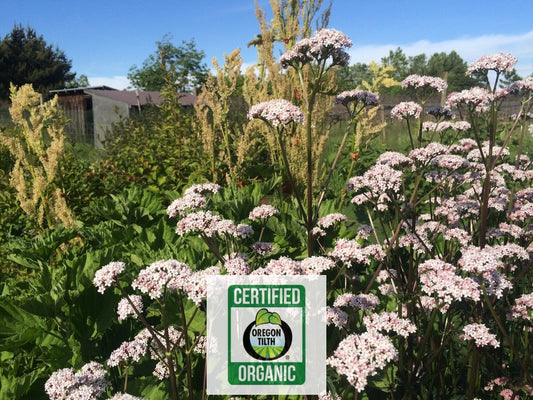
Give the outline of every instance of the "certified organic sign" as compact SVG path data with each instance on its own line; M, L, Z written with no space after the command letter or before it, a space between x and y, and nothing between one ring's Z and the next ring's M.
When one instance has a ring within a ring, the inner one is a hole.
M253 276L225 276L208 278L207 324L208 328L207 381L208 394L319 394L325 392L325 280L321 277Z

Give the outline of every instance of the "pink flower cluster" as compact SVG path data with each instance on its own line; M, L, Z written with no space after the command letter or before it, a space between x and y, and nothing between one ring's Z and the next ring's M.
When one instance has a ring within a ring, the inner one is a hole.
M274 253L275 249L274 245L272 243L268 242L255 242L255 243L251 245L252 251L253 250L258 254L264 257L266 257Z
M429 76L421 76L417 74L413 74L408 76L401 82L401 87L406 88L411 87L416 89L425 87L429 87L441 92L447 88L447 83L441 78Z
M379 303L379 299L376 295L372 294L361 294L355 295L351 293L345 293L340 295L335 299L334 303L334 307L343 307L347 306L355 308L356 310L369 311L373 310Z
M328 256L346 263L353 262L366 265L369 265L372 260L382 260L385 256L382 248L378 245L371 245L363 247L356 241L342 238L337 240L334 248L328 255Z
M418 119L422 111L422 107L417 103L410 101L405 102L401 102L396 105L391 109L390 116L396 119L407 119L411 117Z
M368 378L377 374L378 370L384 368L387 363L397 359L398 353L390 339L374 330L359 334L352 334L342 340L332 356L327 359L327 364L336 370L338 374L346 376L349 383L359 392L363 391L368 382Z
M76 373L73 368L66 368L55 371L45 383L45 391L51 400L93 400L98 398L104 393L106 388L110 384L105 380L106 372L101 364L94 362L88 362Z
M212 237L216 235L223 236L231 236L241 238L245 238L250 236L253 234L253 230L248 224L241 224L235 225L232 220L223 219L218 215L211 213L211 211L197 211L187 215L177 223L176 233L181 236L191 233L199 233L204 235L207 237Z
M509 89L510 93L515 94L526 96L527 94L531 94L533 91L533 76L526 77L527 78L513 82L510 86Z
M151 338L149 331L144 329L134 337L132 341L127 341L122 343L119 348L113 350L108 359L106 364L110 367L113 367L126 364L129 359L131 359L135 362L139 362L141 358L147 353L149 342Z
M512 71L517 61L517 58L507 53L499 53L482 56L474 62L469 65L466 74L469 75L477 74L479 73L484 74L491 70L498 72L505 73L513 72Z
M414 162L408 157L401 153L392 151L386 151L379 155L375 163L375 164L380 165L386 165L392 168L400 166L401 167L410 167Z
M429 296L436 296L440 305L445 304L449 305L455 301L460 301L464 299L470 299L478 302L481 294L479 284L471 278L464 278L457 274L454 266L438 259L433 259L426 261L419 266L419 277L421 285L421 290Z
M454 92L450 93L447 97L446 104L447 107L457 107L463 104L471 107L477 111L481 112L489 110L490 103L494 100L494 95L484 88L478 87L474 87L474 88L462 90L461 92Z
M398 317L397 313L391 312L384 312L379 314L376 313L363 317L363 322L368 331L384 331L393 332L405 338L411 334L416 332L416 326L408 319Z
M532 321L533 313L533 293L528 293L530 294L525 294L515 300L515 304L511 308L508 314L508 320L516 320L520 319L525 320Z
M358 90L351 90L342 92L335 97L332 104L341 104L347 106L351 103L355 103L355 107L357 107L358 103L361 103L362 107L370 107L379 105L379 96L373 93L368 91Z
M273 126L276 127L280 125L285 126L292 122L296 122L304 125L304 114L299 107L284 99L276 99L264 102L252 106L247 115L249 120L257 118L267 121Z
M118 393L114 395L110 400L145 400L147 399L135 396L125 393Z
M464 326L463 331L464 332L460 337L461 339L466 340L474 340L477 347L491 346L496 348L499 347L499 343L497 340L496 335L490 333L486 325L478 323L473 323Z
M245 275L250 274L251 268L247 261L248 257L243 254L235 254L235 253L228 256L223 257L225 258L224 266L226 270L229 275Z
M332 29L321 29L309 38L304 38L299 41L288 51L281 56L279 60L283 68L292 66L297 68L310 62L326 60L331 57L332 61L332 65L337 65L344 66L348 65L349 59L349 55L345 52L344 47L351 47L352 43L348 36L338 30Z
M271 205L267 204L263 204L254 208L249 214L249 219L252 220L265 220L273 216L276 216L280 214L278 210L274 207Z
M122 262L111 262L100 269L96 271L93 281L94 285L96 286L99 293L104 293L106 289L114 285L119 274L123 272L125 268L125 264Z
M348 321L348 314L344 311L337 307L331 307L327 306L326 311L326 321L327 325L333 325L340 329L345 327Z
M117 308L118 320L121 321L125 320L129 316L135 316L139 313L142 313L143 309L143 304L141 295L129 295L129 302L127 298L121 299L118 304Z
M197 184L192 186L185 190L183 197L175 200L171 203L167 209L167 213L170 217L183 216L186 212L188 210L194 211L200 208L204 208L206 204L207 200L204 195L208 193L215 194L220 190L220 186L218 184L208 183L203 184Z
M178 290L183 289L186 284L189 280L192 274L192 270L186 264L173 260L161 260L153 263L145 269L141 270L137 277L132 283L132 288L140 291L143 293L148 294L151 299L157 299L161 297L165 290Z
M340 222L343 222L347 220L346 215L339 213L333 213L325 216L318 220L317 225L313 230L313 236L326 236L326 230L331 227Z

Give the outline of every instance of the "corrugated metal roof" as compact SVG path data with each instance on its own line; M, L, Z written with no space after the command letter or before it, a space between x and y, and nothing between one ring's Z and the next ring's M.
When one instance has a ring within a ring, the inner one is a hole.
M101 96L117 101L125 103L131 106L136 106L140 102L141 105L150 104L158 105L162 103L162 99L159 92L155 91L124 91L112 90L90 89L86 89L85 92L89 94ZM186 93L180 93L180 103L185 106L194 105L197 99L194 95Z

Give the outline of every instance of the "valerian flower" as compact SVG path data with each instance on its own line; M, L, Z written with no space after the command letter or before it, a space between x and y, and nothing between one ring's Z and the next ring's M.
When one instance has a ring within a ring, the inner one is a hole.
M410 101L408 102L401 102L392 108L390 115L392 118L399 119L407 119L411 117L418 119L422 111L422 107L418 104L414 102Z
M317 61L322 61L331 58L332 65L337 65L344 66L348 65L349 59L349 55L345 52L344 47L348 48L352 46L351 40L343 33L334 29L321 29L309 38L304 38L299 41L288 51L280 57L280 63L284 69L290 66L299 67L310 62Z
M346 376L349 383L359 392L363 391L367 383L368 377L372 376L377 374L378 370L384 368L387 363L395 360L398 356L398 352L392 343L389 338L374 330L360 334L352 334L342 340L332 356L327 359L327 364L336 370L338 374Z
M431 88L441 92L447 88L447 83L441 78L429 76L421 76L417 74L413 74L408 76L400 83L403 88L407 88L411 87L416 89L421 88Z
M122 262L111 262L100 269L96 272L93 281L94 284L97 288L99 293L103 293L108 288L114 285L119 274L124 271L126 265Z
M369 91L357 90L351 90L342 92L334 98L333 103L336 104L340 104L344 105L348 107L349 104L355 103L356 107L360 102L362 107L370 107L379 105L379 96Z
M479 347L491 346L494 347L499 347L499 343L495 335L490 333L486 325L477 323L473 323L465 326L463 329L464 333L459 337L464 340L474 340L476 346Z
M466 74L470 76L474 74L482 74L486 73L490 70L495 71L499 73L507 73L512 72L514 66L517 61L517 58L507 53L496 53L498 54L485 55L469 65Z
M252 106L247 115L249 120L256 118L262 119L268 122L273 126L276 127L280 125L285 126L292 122L296 122L302 124L304 123L304 114L299 107L284 99L276 99L263 102Z

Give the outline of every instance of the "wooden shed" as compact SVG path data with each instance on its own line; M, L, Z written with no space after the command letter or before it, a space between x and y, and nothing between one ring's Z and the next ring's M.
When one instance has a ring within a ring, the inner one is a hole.
M66 127L67 136L76 141L93 144L97 148L102 148L106 131L111 130L113 124L136 113L147 105L158 105L163 102L159 91L121 91L105 86L67 89L51 91L58 96L58 102L64 111L69 121ZM186 93L181 93L180 98L182 106L193 106L196 102L196 96Z

